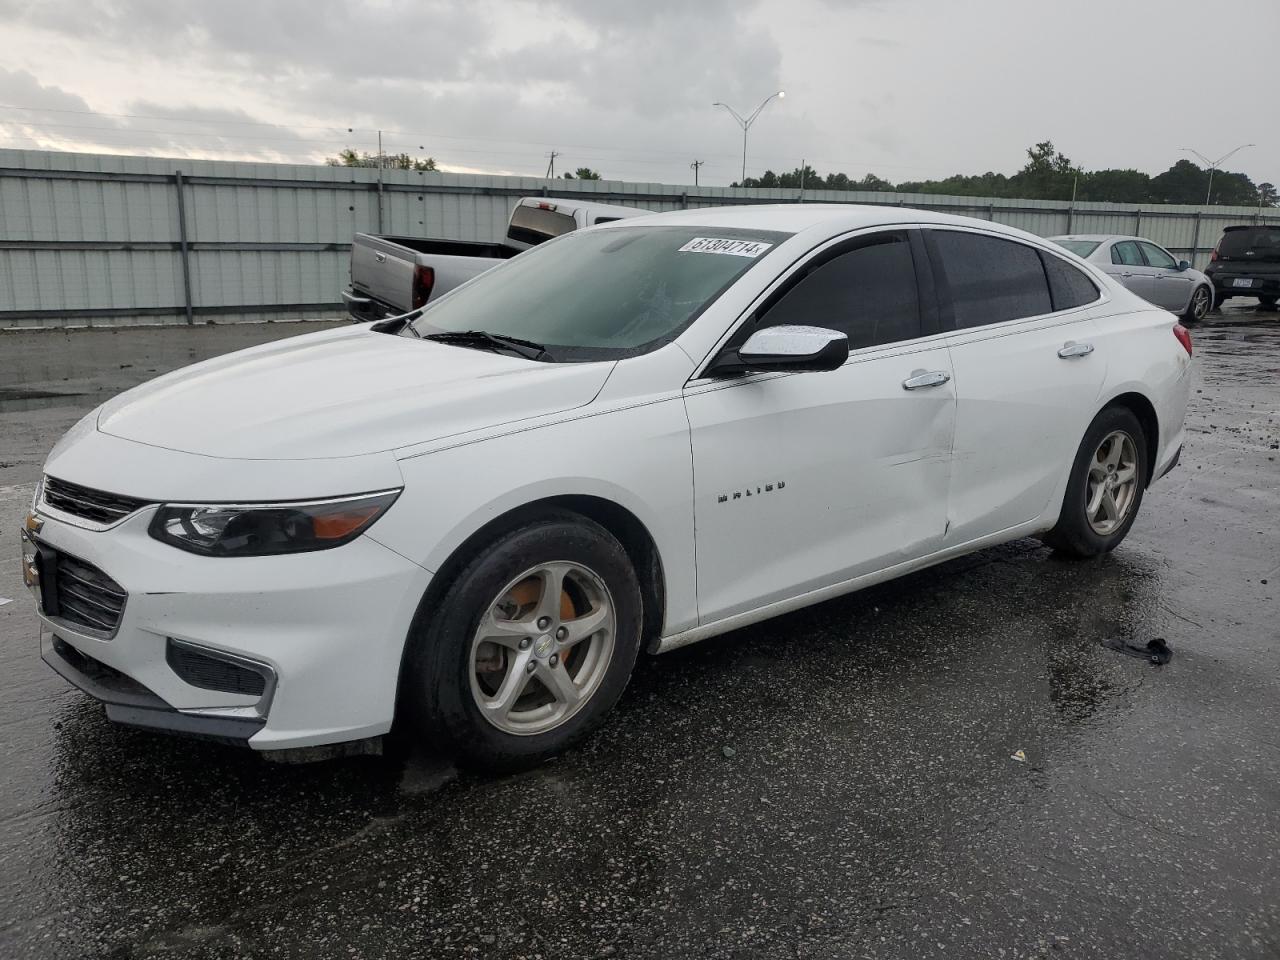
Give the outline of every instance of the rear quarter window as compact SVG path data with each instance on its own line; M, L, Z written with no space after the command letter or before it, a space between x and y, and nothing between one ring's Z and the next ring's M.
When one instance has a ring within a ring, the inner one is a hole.
M1081 270L1059 257L1041 250L1041 257L1049 284L1051 297L1054 311L1068 310L1094 302L1099 298L1100 292L1095 283Z

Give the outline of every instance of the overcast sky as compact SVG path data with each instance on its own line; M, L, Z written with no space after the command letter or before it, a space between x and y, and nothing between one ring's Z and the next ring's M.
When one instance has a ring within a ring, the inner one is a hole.
M1280 182L1280 109L1275 37L1280 36L1280 1L1239 0L1218 7L1200 0L965 0L513 0L462 2L379 0L0 0L5 56L0 68L0 146L191 157L317 162L346 145L374 152L379 127L387 150L431 154L447 169L541 175L551 148L561 152L557 170L589 165L610 178L692 183L691 160L703 159L702 183L726 184L740 175L741 131L712 101L725 100L745 114L771 92L785 88L787 97L770 105L751 130L748 174L795 168L803 157L821 172L874 173L894 181L1020 168L1026 146L1047 138L1086 169L1117 166L1160 172L1193 147L1214 158L1243 142L1257 143L1225 164L1260 181Z

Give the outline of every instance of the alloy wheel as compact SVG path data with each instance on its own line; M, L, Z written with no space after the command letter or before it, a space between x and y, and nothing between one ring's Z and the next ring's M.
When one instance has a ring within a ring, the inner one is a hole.
M1086 516L1093 531L1102 536L1110 535L1124 522L1132 508L1138 489L1138 462L1137 449L1132 437L1126 431L1116 430L1108 434L1101 442L1090 461L1086 493Z
M471 692L482 716L495 727L512 735L542 734L567 722L595 693L606 675L614 650L616 631L615 608L606 583L594 572L582 564L566 561L543 563L517 576L500 592L482 618L472 640L468 663Z
M1210 302L1211 300L1209 292L1205 287L1199 287L1193 295L1191 306L1191 314L1194 319L1198 321L1203 320L1210 310Z

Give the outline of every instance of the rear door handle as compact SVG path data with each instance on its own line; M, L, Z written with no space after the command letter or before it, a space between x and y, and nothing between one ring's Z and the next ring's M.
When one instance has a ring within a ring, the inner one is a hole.
M1094 351L1093 345L1089 343L1079 343L1072 341L1068 341L1064 346L1057 351L1059 357L1065 359L1069 359L1087 356Z
M907 391L937 386L947 383L950 379L950 375L944 371L913 371L912 375L903 381L902 386Z

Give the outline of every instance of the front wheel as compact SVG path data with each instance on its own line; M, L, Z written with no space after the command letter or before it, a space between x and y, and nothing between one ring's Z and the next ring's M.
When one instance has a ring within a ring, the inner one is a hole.
M1183 315L1184 320L1195 322L1203 321L1213 306L1212 292L1208 286L1200 285L1193 293L1186 310Z
M1125 538L1137 515L1149 474L1145 433L1137 417L1126 407L1110 407L1100 412L1087 430L1073 463L1059 520L1053 529L1043 537L1044 542L1065 556L1082 559L1098 556L1115 548Z
M642 607L638 582L625 550L606 529L579 514L558 511L502 535L480 550L455 578L436 609L423 612L413 636L403 697L414 732L428 742L443 743L460 765L491 771L509 771L528 768L562 751L593 727L618 700L630 677L640 646Z

